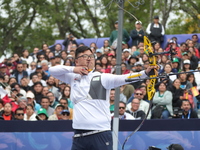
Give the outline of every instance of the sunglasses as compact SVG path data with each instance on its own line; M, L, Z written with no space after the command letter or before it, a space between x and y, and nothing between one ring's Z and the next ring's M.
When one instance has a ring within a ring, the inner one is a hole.
M125 109L125 107L119 107L119 109Z
M22 113L19 113L15 115L19 116L24 116L24 114Z
M69 116L69 114L67 113L62 113L63 116Z
M137 95L144 95L141 93L134 93Z

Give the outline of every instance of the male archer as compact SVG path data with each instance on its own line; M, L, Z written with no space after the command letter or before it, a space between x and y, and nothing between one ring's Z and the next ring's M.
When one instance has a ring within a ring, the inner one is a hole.
M125 74L127 75L102 74L98 72L93 72L95 63L95 57L92 51L88 46L82 46L77 49L75 55L75 62L76 66L64 66L60 65L52 67L49 70L51 75L58 79L71 85L71 91L70 98L74 104L73 126L74 132L72 150L79 149L86 150L90 149L95 150L113 150L112 144L113 145L111 130L111 118L109 106L110 106L109 99L110 90L120 86L126 84L125 80L128 76L133 75L139 73ZM147 77L147 74L151 71L150 67L145 70L140 72L141 76L135 78L142 78Z

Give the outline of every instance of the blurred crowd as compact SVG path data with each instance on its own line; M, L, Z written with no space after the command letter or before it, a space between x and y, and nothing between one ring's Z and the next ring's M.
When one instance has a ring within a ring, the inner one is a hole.
M14 53L10 58L6 58L0 65L0 93L1 97L0 102L0 120L24 120L28 121L43 120L72 120L73 116L73 104L70 98L70 86L51 76L49 72L49 67L57 65L75 66L75 52L77 48L84 45L84 43L77 43L75 37L70 33L66 38L63 43L57 44L50 48L47 44L43 44L41 48L35 47L32 51L28 49L22 50L21 54ZM168 39L167 45L163 48L161 46L163 33L162 26L158 25L158 29L153 29L154 25L150 24L146 31L151 39L153 51L160 54L156 56L158 75L164 76L156 81L155 87L156 92L153 98L153 104L150 109L150 112L147 118L152 119L187 118L198 118L198 109L200 109L200 98L199 94L200 86L200 65L199 61L200 57L200 43L198 43L198 35L195 34L183 43L179 43L177 38ZM150 65L149 56L145 49L143 40L144 34L141 21L136 21L134 30L129 34L124 30L122 45L121 70L121 74L128 74L144 70ZM152 83L147 79L125 85L120 87L120 92L119 115L120 119L143 119L147 113L149 108L150 102L147 91L147 86ZM116 51L118 22L115 22L116 29L111 33L110 40L106 40L102 43L102 47L97 47L96 43L91 43L90 47L95 56L96 62L94 71L115 74L116 70ZM110 107L111 117L113 117L115 96L115 89L110 90ZM161 54L172 49L175 55ZM127 43L132 37L132 45ZM157 34L161 37L154 38ZM159 19L155 15L154 20ZM182 73L177 75L176 73Z

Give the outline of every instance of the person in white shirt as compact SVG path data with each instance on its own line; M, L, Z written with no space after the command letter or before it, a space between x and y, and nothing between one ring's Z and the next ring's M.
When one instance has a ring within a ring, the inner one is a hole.
M59 65L49 68L50 74L54 77L66 83L71 85L71 91L70 98L73 102L74 106L73 123L73 128L75 131L75 133L73 141L72 150L79 149L85 149L100 150L104 149L111 150L113 149L112 145L113 145L111 129L111 117L109 107L109 100L110 89L118 87L128 83L124 80L131 74L121 75L117 75L95 72L93 72L95 64L94 54L90 48L86 46L82 46L77 49L75 55L75 60L76 66L65 66ZM150 66L146 71L141 71L140 74L141 74L140 78L147 77L146 73L147 75L151 70ZM132 74L138 74L137 72Z

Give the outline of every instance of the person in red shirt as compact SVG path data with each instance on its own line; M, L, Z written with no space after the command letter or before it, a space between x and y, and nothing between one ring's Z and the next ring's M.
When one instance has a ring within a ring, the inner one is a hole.
M4 108L5 109L0 112L0 117L1 115L4 119L5 120L14 120L14 113L12 111L12 104L10 103L5 103Z

